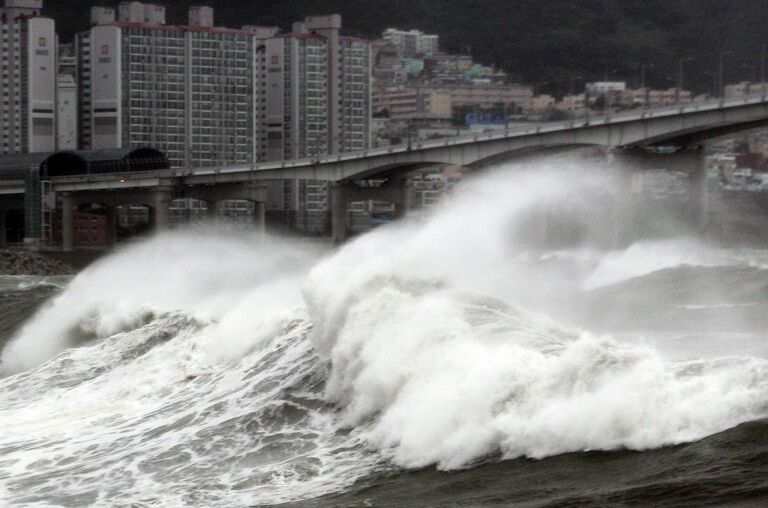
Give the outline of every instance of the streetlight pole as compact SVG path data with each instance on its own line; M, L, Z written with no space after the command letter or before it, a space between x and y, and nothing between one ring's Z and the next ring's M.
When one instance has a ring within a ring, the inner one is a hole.
M684 63L694 59L690 57L688 58L681 58L679 61L679 65L677 81L676 99L676 103L681 103L681 97L684 80Z
M649 91L646 84L646 70L654 67L654 64L641 64L641 88L643 91L644 96L643 101L643 109L647 109L648 105L649 97Z
M725 97L724 72L724 62L725 56L733 53L733 51L728 51L726 52L720 52L719 59L719 64L718 77L719 75L718 84L718 92L722 101Z
M574 111L575 104L574 93L574 83L576 79L581 80L583 76L577 76L569 75L569 84L570 116L571 122L573 122L575 114Z
M766 97L766 44L764 41L761 46L760 74L761 78L762 100L764 101Z

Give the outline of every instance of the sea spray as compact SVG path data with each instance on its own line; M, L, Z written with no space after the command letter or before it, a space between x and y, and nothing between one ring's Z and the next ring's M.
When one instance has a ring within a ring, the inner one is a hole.
M217 355L222 354L241 338L236 331L238 321L250 321L250 325L274 326L302 306L300 285L307 270L322 254L319 247L295 245L288 241L259 238L255 235L233 235L202 229L165 234L146 242L130 246L96 263L75 277L64 292L55 298L22 328L0 357L0 374L23 371L77 344L108 337L117 333L131 330L164 313L182 311L203 321L216 324L217 328L228 335L217 346Z

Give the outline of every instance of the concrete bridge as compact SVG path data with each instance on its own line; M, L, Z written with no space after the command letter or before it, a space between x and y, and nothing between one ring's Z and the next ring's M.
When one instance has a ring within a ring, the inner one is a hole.
M196 198L211 203L224 199L246 199L256 203L257 223L263 228L268 182L287 179L318 180L332 183L331 208L333 238L337 242L344 241L347 229L347 203L372 199L394 203L398 214L404 214L409 205L405 177L412 172L447 165L460 165L470 169L488 166L501 161L546 150L598 146L630 154L633 148L656 146L672 146L683 149L699 146L703 141L768 126L768 98L762 94L732 99L683 104L676 106L581 118L562 122L551 122L481 134L302 160L188 170L132 171L52 177L49 190L57 196L62 208L63 249L71 249L71 210L80 203L101 203L111 208L125 204L142 204L152 208L155 226L161 228L167 224L167 205L173 199L183 197ZM0 180L0 200L15 199L26 191L22 181ZM699 161L691 166L690 171L703 170ZM384 182L372 186L371 181Z

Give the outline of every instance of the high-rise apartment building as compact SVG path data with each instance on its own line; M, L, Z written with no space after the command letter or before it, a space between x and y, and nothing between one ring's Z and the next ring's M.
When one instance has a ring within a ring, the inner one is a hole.
M0 154L10 154L54 151L56 144L55 110L56 106L56 59L57 43L54 20L41 17L42 0L5 0L4 7L0 8Z
M370 145L370 102L371 56L370 43L366 40L340 35L342 21L339 15L307 17L303 22L294 23L293 28L294 33L316 35L324 38L327 48L326 78L327 82L328 118L328 153L336 153L367 149Z
M258 50L262 38L274 35L278 29L245 26L242 30L214 27L212 8L201 6L190 8L188 25L165 25L165 10L161 5L123 2L117 12L108 8L93 8L91 30L78 36L81 97L81 147L87 149L151 145L164 152L174 167L202 167L229 164L252 163L258 161L259 89L261 68Z
M266 70L262 138L263 160L285 160L326 155L329 151L329 96L327 76L328 62L328 47L326 39L319 35L291 33L268 39L265 45Z
M261 157L269 161L321 156L328 154L364 150L371 145L371 63L370 42L340 35L341 17L337 15L310 17L293 25L293 32L266 40L264 52L266 71L264 78L264 105L261 134ZM328 187L325 182L295 181L273 186L270 210L286 213L295 227L311 232L322 233L328 226Z
M371 47L368 41L352 37L341 36L340 41L340 55L341 67L339 104L341 104L340 135L340 152L363 151L371 146L371 73Z

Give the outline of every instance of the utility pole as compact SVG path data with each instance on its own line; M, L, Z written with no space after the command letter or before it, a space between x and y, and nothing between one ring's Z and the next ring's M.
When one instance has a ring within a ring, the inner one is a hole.
M654 67L654 64L641 64L641 87L643 91L644 96L643 103L643 108L647 110L649 99L649 91L647 87L646 80L646 70Z
M574 93L574 82L576 79L581 80L583 76L575 76L571 75L569 78L569 95L570 105L569 109L570 113L570 120L573 122L575 114L574 111L575 104Z
M725 56L729 55L733 53L733 51L728 51L726 52L720 52L719 57L719 68L718 73L719 77L718 82L718 92L722 101L725 98L724 71L724 62Z
M688 58L681 58L679 61L678 77L677 82L676 99L676 103L680 104L681 100L681 96L684 82L684 63L688 62L693 60L692 56Z
M764 101L766 97L766 44L764 41L761 46L761 53L760 68L761 78L762 100Z

